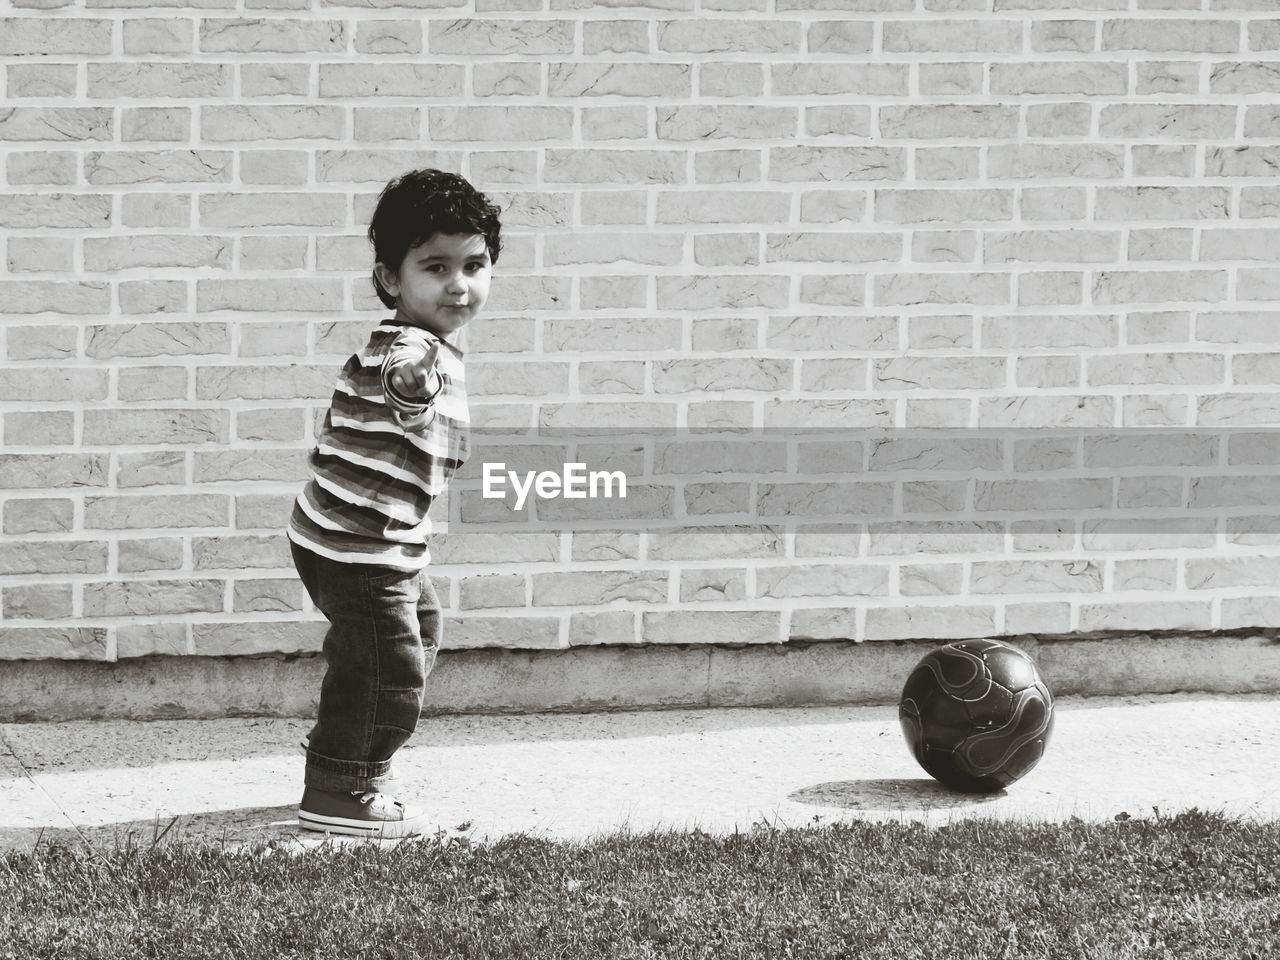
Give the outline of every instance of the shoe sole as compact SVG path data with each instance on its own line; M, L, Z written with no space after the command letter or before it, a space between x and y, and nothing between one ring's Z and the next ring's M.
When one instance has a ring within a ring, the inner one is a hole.
M310 813L300 810L297 815L298 829L328 834L363 837L375 839L397 839L421 835L424 825L422 817L399 821L367 821Z

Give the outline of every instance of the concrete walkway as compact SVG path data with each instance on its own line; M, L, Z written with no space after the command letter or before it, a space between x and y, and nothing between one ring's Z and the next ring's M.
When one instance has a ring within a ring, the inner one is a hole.
M428 809L440 835L486 840L516 831L577 840L620 829L700 828L708 832L747 830L758 823L794 826L852 819L917 819L936 824L970 816L1043 820L1169 814L1194 807L1254 818L1280 819L1280 696L1183 695L1058 700L1054 735L1041 765L1005 792L987 798L952 794L927 777L907 751L893 706L694 710L602 714L429 717L395 761L402 777L395 793ZM310 726L304 719L232 719L140 722L101 721L0 725L0 849L26 849L54 839L104 850L177 839L238 846L273 840L293 849L322 841L298 834L294 820L304 766L297 742Z

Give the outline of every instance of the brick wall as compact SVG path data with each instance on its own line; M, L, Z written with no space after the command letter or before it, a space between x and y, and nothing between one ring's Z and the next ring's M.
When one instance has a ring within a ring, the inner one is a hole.
M781 478L874 482L903 516L786 530L695 507L717 475L672 480L673 525L453 533L434 548L448 646L551 648L597 643L734 643L1269 626L1279 614L1274 425L1280 418L1280 274L1270 261L1279 239L1280 21L1262 0L1064 5L1038 0L975 4L897 0L415 0L338 4L305 0L10 0L0 17L0 292L3 459L0 463L0 658L121 658L316 650L324 629L291 569L282 529L337 368L383 312L370 291L365 226L382 183L413 165L459 170L503 204L506 241L486 316L467 334L468 376L477 425L643 424L652 430L756 429L783 441L794 426L880 430L843 469L813 470L793 443ZM937 428L956 455L939 461L903 453L911 428ZM894 525L914 511L932 529Z

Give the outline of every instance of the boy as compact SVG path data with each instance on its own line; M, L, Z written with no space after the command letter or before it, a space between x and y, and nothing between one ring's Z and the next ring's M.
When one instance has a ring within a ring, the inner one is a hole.
M424 815L383 793L393 754L407 741L419 719L425 682L434 662L440 635L439 603L425 569L429 561L427 509L466 457L468 418L461 351L447 339L481 311L501 245L498 209L461 176L431 169L412 171L390 182L381 193L368 233L375 250L374 283L379 299L396 313L373 331L367 345L344 365L310 462L313 476L295 503L288 531L295 566L311 598L331 623L323 645L326 666L315 724L306 742L305 786L297 817L300 829L381 838L420 834Z

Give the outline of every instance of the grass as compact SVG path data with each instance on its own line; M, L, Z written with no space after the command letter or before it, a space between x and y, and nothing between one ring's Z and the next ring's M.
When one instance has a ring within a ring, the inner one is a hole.
M458 838L386 845L329 846L291 855L274 848L234 850L169 843L99 855L70 847L45 845L0 857L0 958L276 960L280 958L650 958L894 958L1235 958L1280 958L1280 825L1196 812L1107 823L1044 824L965 820L942 827L858 822L790 830L764 828L726 837L674 832L614 835L578 845L520 836L480 845Z

